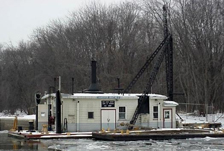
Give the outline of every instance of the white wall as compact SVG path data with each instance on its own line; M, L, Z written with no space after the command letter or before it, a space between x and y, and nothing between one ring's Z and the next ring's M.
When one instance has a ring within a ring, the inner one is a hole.
M163 123L163 119L162 114L163 116L163 112L162 105L163 107L162 103L163 105L163 100L159 99L158 100L152 99L150 99L150 104L149 102L150 106L150 115L149 126L155 128L162 128ZM153 106L158 106L158 117L157 119L153 118Z
M100 130L100 118L101 120L100 114L101 116L100 111L101 101L100 101L96 99L78 99L79 101L79 131L89 131ZM94 112L94 118L92 119L88 119L88 112Z
M62 106L63 111L62 116L62 123L65 117L68 121L68 130L71 131L88 131L101 130L101 110L106 110L115 109L116 115L116 127L119 127L121 122L128 123L129 123L132 117L137 105L137 100L127 100L122 99L118 100L112 100L115 101L115 107L101 107L101 99L96 99L78 98L74 101L70 98L71 99L63 99L63 108ZM119 107L120 107L125 105L126 109L126 119L122 120L119 119ZM94 112L94 119L88 119L88 112ZM75 120L71 120L71 119L74 114ZM78 112L77 114L77 110L78 108ZM77 116L78 113L78 118Z
M120 129L124 128L121 123L126 124L125 128L127 128L127 124L129 124L135 111L138 104L138 102L137 98L133 98L109 99L105 99L81 97L82 98L62 98L62 128L64 125L64 120L66 117L68 125L67 123L68 132L69 131L90 131L101 130L102 126L101 123L102 119L102 110L111 110L111 109L115 110L116 118L115 120L116 128ZM143 114L139 115L139 117L136 123L136 125L144 126L145 127L162 128L163 126L163 109L168 107L163 107L163 101L162 99L158 99L156 100L151 98L149 104L150 114ZM101 102L102 100L111 101L115 101L115 107L103 107L101 106ZM126 118L124 119L119 119L119 107L126 107ZM158 119L153 119L153 106L158 106ZM170 107L168 108L172 108L173 116L172 122L174 127L176 126L175 117L176 110L174 109L177 107ZM88 112L94 112L94 118L92 119L88 119ZM52 103L52 109L55 105L55 99L54 97Z
M38 104L38 130L42 130L43 123L44 124L48 124L48 104Z
M171 115L172 117L172 123L170 122L165 123L171 126L168 127L176 128L176 107L172 106L168 106L168 107L163 105L163 100L159 99L158 100L152 99L150 99L149 107L150 111L150 113L148 114L140 114L138 119L139 123L140 126L144 127L159 128L163 128L164 126L164 113L163 115L164 109L167 109L172 111ZM154 106L158 106L158 117L157 119L153 118L153 108Z
M73 99L62 99L62 112L61 110L62 116L62 125L64 128L65 118L67 119L67 129L71 131L76 131L76 118L77 120L76 107L77 109L76 104L77 104L75 100Z

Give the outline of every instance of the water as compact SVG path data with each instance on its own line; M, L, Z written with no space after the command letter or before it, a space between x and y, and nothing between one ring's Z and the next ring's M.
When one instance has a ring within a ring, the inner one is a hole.
M66 139L36 140L31 140L25 141L22 139L17 139L12 137L8 137L7 131L0 133L0 150L8 150L27 151L31 151L35 150L42 151L95 151L105 151L103 150L112 151L168 151L219 151L224 150L224 138L212 138L208 137L204 138L176 140L170 140L156 141L152 140L138 141L119 141L115 142L109 141L101 141L90 139Z

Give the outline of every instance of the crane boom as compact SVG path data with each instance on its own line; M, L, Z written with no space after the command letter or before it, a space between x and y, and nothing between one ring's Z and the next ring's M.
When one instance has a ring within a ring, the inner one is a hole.
M160 54L157 60L156 61L156 62L150 75L149 80L147 84L146 88L142 95L140 96L137 108L136 109L130 122L129 130L130 129L132 129L134 124L136 123L139 113L139 111L144 101L146 100L148 92L149 93L151 93L151 88L155 80L156 76L163 61L165 54L165 48Z
M155 57L159 52L163 46L169 42L170 36L171 35L167 35L164 39L159 45L156 49L146 61L145 63L137 74L130 83L127 87L123 92L124 93L128 93L130 90L141 76L144 72Z

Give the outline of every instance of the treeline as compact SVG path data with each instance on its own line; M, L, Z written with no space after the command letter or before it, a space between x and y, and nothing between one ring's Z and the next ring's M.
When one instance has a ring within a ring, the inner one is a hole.
M28 112L35 106L34 95L37 92L45 93L51 87L55 85L54 78L61 76L62 81L61 86L63 93L71 93L72 87L72 78L74 78L74 92L82 91L90 86L90 72L91 70L90 63L92 59L97 60L97 72L98 82L103 92L114 92L113 88L117 88L117 78L120 78L122 88L126 87L137 73L150 55L157 47L163 39L163 12L162 8L163 4L159 1L149 1L144 0L134 3L127 2L118 5L106 6L94 3L78 11L73 12L65 23L59 20L53 22L46 27L36 29L33 33L29 41L21 42L16 47L12 45L1 46L0 57L0 110L9 110L13 112L18 109ZM185 95L174 96L174 100L180 103L192 103L214 105L216 110L222 111L224 106L223 102L224 98L224 87L223 83L224 79L223 69L224 59L224 11L222 7L224 4L222 0L179 0L168 3L169 11L168 20L169 30L172 34L174 39L174 91L183 93ZM152 88L153 93L166 94L166 89L165 64L163 64L158 74L155 82ZM131 90L131 92L139 93L143 92L153 65L153 63L146 72Z

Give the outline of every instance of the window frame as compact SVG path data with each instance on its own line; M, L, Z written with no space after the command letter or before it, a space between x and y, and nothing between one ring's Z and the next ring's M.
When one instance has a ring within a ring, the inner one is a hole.
M88 115L88 119L94 119L94 112L89 112L87 113ZM90 116L91 114L92 116L93 117Z
M119 106L118 111L118 119L121 120L126 120L126 113L127 109L126 106ZM120 108L124 108L124 111L122 112L120 112ZM119 118L121 117L120 114L125 116L122 116L125 118Z
M153 119L158 119L158 112L159 114L158 110L158 106L153 106ZM156 111L155 109L156 107Z

